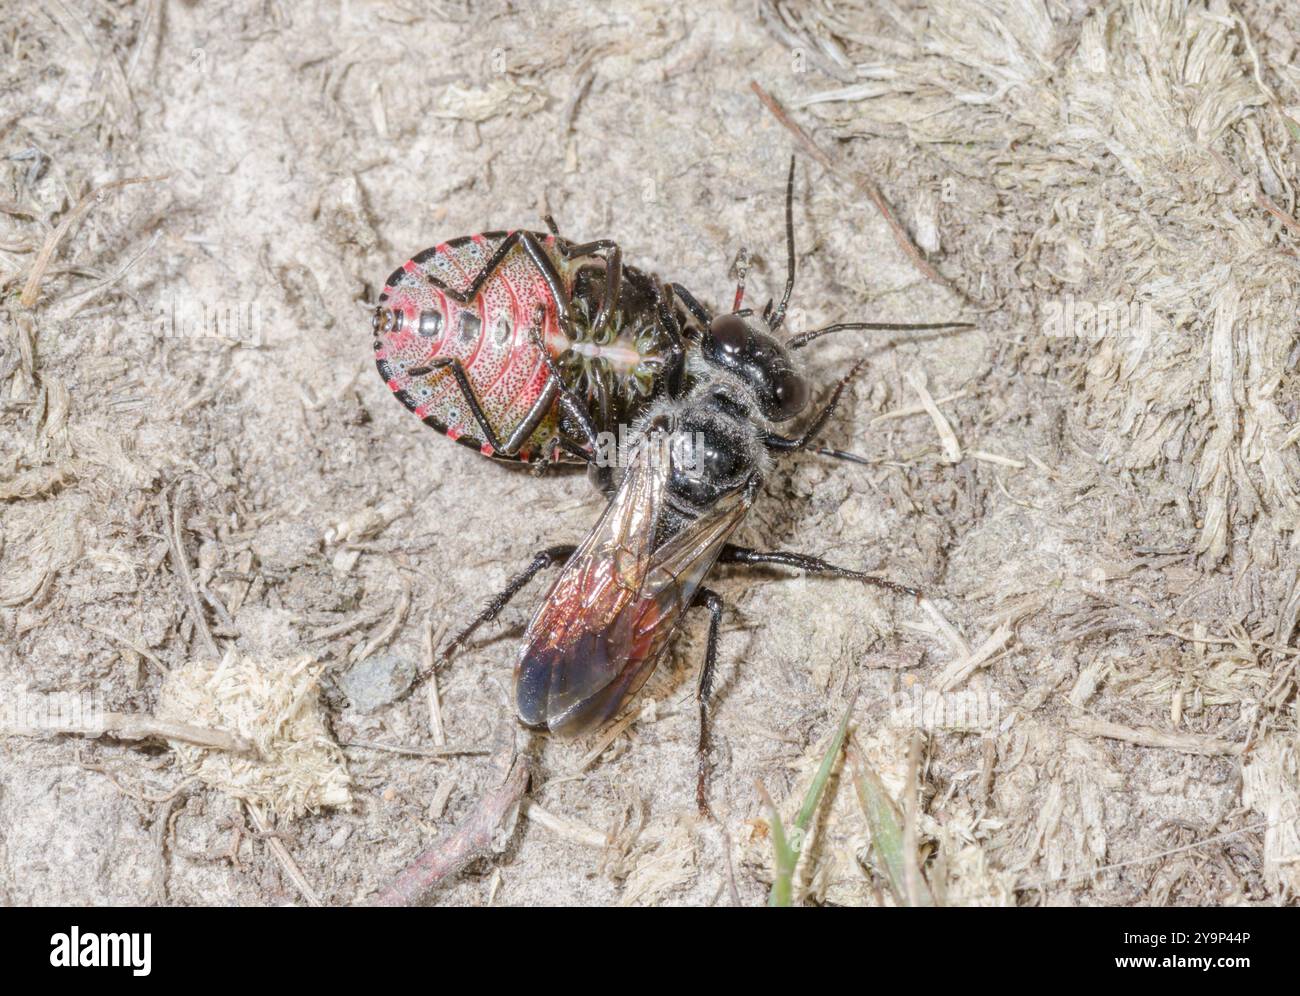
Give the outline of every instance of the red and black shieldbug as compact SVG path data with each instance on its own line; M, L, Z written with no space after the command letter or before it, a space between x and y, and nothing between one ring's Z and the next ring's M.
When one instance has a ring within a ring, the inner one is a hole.
M381 376L402 403L431 426L491 457L527 461L536 457L589 463L602 490L611 490L613 456L600 447L637 419L656 396L683 397L697 380L726 372L750 384L763 418L778 423L799 415L809 399L805 383L789 353L823 335L844 330L968 329L969 324L841 323L806 332L782 344L774 336L784 322L794 277L792 160L786 191L788 277L781 302L764 308L764 328L748 322L743 274L730 312L714 316L681 283L661 284L657 277L623 263L620 247L610 239L577 244L555 235L521 231L487 233L454 239L416 255L388 278L373 317L375 359Z
M608 239L579 245L552 234L517 231L487 233L454 239L418 254L388 277L373 318L375 358L381 376L401 402L425 422L459 442L498 458L526 461L536 458L589 460L595 432L632 419L674 368L682 368L680 340L656 279L623 264L618 247Z

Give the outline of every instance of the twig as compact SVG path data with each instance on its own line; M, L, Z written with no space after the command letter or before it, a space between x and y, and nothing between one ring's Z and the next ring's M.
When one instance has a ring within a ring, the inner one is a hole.
M437 758L455 756L481 756L491 753L489 748L443 744L427 748L398 745L392 745L367 741L347 741L340 746L430 758Z
M889 227L897 243L914 266L925 278L964 297L956 287L927 261L913 242L874 183L860 175L847 173L824 151L816 145L806 131L791 118L782 106L755 81L751 81L750 87L777 121L790 131L807 152L830 172L868 197L873 203Z
M925 374L920 369L907 372L906 379L919 398L922 406L930 418L940 438L944 451L946 462L953 464L961 462L962 456L962 449L954 431L928 391Z
M950 691L962 683L975 671L990 662L994 656L1004 648L1012 636L1012 629L1009 623L1004 623L998 627L975 649L962 658L954 661L947 665L935 681L940 692Z
M1174 733L1143 727L1128 727L1106 720L1084 715L1070 718L1069 729L1073 732L1087 736L1095 736L1127 742L1140 746L1170 749L1182 752L1207 756L1243 754L1244 744L1195 734Z
M526 760L517 754L507 774L500 784L486 793L466 820L456 829L423 852L370 901L371 906L404 906L422 903L430 892L460 871L473 860L492 851L513 828L529 778L529 770Z
M930 598L924 597L919 602L920 606L930 618L941 636L947 641L952 650L963 658L969 657L971 653L970 645L956 628L940 611L937 605Z
M1277 823L1263 822L1216 834L1199 841L1154 853L1141 857L1101 866L1088 872L1043 879L1014 887L1019 891L1041 888L1055 884L1067 884L1088 879L1108 871L1120 869L1157 860L1212 844L1240 834L1269 829Z
M166 675L170 669L153 653L138 643L105 628L82 622L84 628L102 635L122 644L151 663L161 674Z
M137 252L111 276L103 279L89 287L69 295L64 307L56 317L56 320L66 320L76 316L98 294L121 281L140 259L150 252L160 237L161 232L155 232L147 244Z
M273 832L266 818L255 805L246 803L246 807L256 827L290 879L297 887L309 906L322 907L323 903L280 838Z
M184 548L182 514L183 506L179 495L184 485L183 480L174 490L173 496L176 500L174 507L169 509L165 490L160 497L168 543L172 561L194 621L196 629L202 638L210 655L215 658L221 656L207 623Z
M563 838L596 848L604 848L610 843L609 836L579 823L556 816L545 809L531 799L523 799L520 810L523 816Z
M350 662L355 663L365 659L387 644L398 631L409 609L412 594L410 585L403 578L403 589L395 606L393 614L387 625L379 634L365 644L354 647L349 656Z
M429 727L435 743L440 746L446 744L446 737L441 708L441 703L436 670L436 650L445 636L448 625L444 621L435 635L433 631L431 618L425 617L423 629L423 647L424 669L429 678L426 691L429 708Z
M900 407L876 416L870 420L867 427L873 427L881 423L896 419L928 414L928 409L923 405L919 404ZM967 393L964 389L932 400L937 406L967 397Z
M969 455L974 459L990 463L1015 469L1023 469L1028 465L1022 461L986 451L978 450L970 450Z
M72 227L108 192L130 184L156 182L167 179L169 175L125 178L107 183L87 193L49 235L37 256L20 297L20 304L29 309L35 304L43 277L56 248Z
M55 719L48 724L31 727L22 726L0 729L0 733L23 736L37 736L55 734L72 734L94 738L109 736L119 739L136 741L150 739L177 741L239 754L256 756L260 753L252 741L223 730L202 727L191 724L158 719L148 715L105 711L84 722L60 722Z

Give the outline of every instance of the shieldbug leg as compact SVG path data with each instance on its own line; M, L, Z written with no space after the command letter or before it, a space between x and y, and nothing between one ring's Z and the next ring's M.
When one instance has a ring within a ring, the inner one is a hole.
M701 588L697 591L693 605L706 607L711 615L708 634L705 662L700 672L697 695L699 715L698 766L696 793L697 808L701 816L712 819L713 815L708 803L707 788L712 770L709 718L713 680L716 663L721 618L723 607L722 599L711 589Z
M537 267L547 285L556 308L558 322L565 336L572 340L574 338L570 313L570 297L550 258L542 247L529 232L519 232L519 242ZM549 351L542 351L549 356Z
M606 266L606 292L592 325L593 338L600 339L617 309L620 298L622 279L622 259L620 246L612 240L604 239L561 248L561 252L569 259L579 258L585 256L603 256Z
M554 546L540 551L526 568L511 578L504 589L489 601L482 612L449 643L442 653L444 659L450 658L482 624L492 621L517 593L542 570L568 559L576 548L574 544Z
M809 574L857 581L875 586L899 595L920 599L924 595L919 589L863 572L837 566L815 556L785 551L760 551L727 543L722 550L718 562L755 566L762 565L791 567Z
M692 317L703 329L707 329L711 324L713 316L709 309L699 302L685 287L678 283L668 284L675 295L683 304Z
M578 396L567 386L554 358L546 347L541 337L541 326L536 315L534 322L530 329L530 339L542 358L550 377L548 388L552 383L558 393L561 405L580 428L590 448L594 459L598 445L598 433L590 414Z

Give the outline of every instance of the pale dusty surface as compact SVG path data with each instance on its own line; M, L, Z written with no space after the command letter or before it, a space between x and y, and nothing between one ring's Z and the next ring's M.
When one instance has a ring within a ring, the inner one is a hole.
M422 663L425 628L455 627L540 547L579 538L600 509L582 475L538 477L490 463L428 431L392 400L372 369L368 307L387 273L421 248L474 231L539 225L548 211L571 238L618 237L627 258L725 306L736 249L754 248L753 294L761 301L783 277L781 192L792 141L748 89L757 79L810 127L819 119L798 100L843 85L759 25L748 2L687 14L628 0L591 13L559 0L467 11L458 5L24 2L0 12L0 691L99 693L114 712L154 712L162 676L205 652L167 544L179 501L187 559L217 643L263 660L322 662L326 723L337 741L433 747L425 689L365 715L350 709L330 676L364 648ZM1034 287L986 287L1020 205L953 198L931 157L918 167L906 131L837 119L815 137L844 164L875 179L936 265L985 310L919 276L870 202L801 154L795 213L800 252L794 328L843 319L980 321L980 331L911 341L846 337L809 352L809 374L823 386L868 348L873 359L827 437L870 467L805 456L779 463L741 541L814 553L922 586L971 649L1011 624L986 669L955 679L954 715L926 737L921 836L940 855L952 903L1280 903L1294 896L1286 867L1264 869L1264 823L1296 820L1292 656L1260 649L1281 626L1296 567L1287 548L1246 572L1195 558L1203 513L1194 489L1100 461L1105 406L1078 373L1088 343L1044 343ZM694 815L694 678L703 650L703 620L694 621L649 687L639 721L584 773L566 779L593 744L541 743L513 727L508 693L514 642L541 586L438 675L448 742L487 748L508 735L537 755L536 803L571 825L566 833L523 818L503 855L481 862L434 898L443 904L708 903L764 900L771 864L756 779L778 799L797 798L854 689L858 742L894 793L903 790L912 705L965 655L921 607L848 584L726 570L714 584L728 602L717 694L713 826ZM231 796L187 780L170 749L100 739L0 739L0 900L12 903L295 903L303 899ZM286 824L284 842L313 889L332 905L363 900L471 808L492 776L485 755L435 759L345 747L354 805ZM803 883L812 899L873 903L855 796L838 780ZM257 305L264 342L160 337L158 309ZM32 309L18 301L38 248L84 193L109 180L165 177L108 192L58 246ZM872 421L917 401L925 383L961 445L955 464L926 414ZM1151 747L1097 735L1101 721L1166 737ZM1222 750L1271 733L1250 767ZM1285 106L1298 102L1295 75L1273 82ZM1287 26L1252 12L1283 52ZM1152 855L1246 827L1193 851ZM1276 199L1295 184L1294 145Z

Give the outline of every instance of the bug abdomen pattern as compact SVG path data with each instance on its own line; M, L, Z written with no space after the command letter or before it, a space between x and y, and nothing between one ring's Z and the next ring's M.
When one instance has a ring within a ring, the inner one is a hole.
M548 373L529 331L539 322L543 341L556 353L568 348L558 328L555 303L546 282L520 246L509 252L471 300L461 303L448 289L463 294L486 265L508 233L492 232L452 240L422 252L393 272L384 286L374 318L375 356L380 375L403 404L429 425L465 445L496 456L482 432L451 369L435 362L452 356L459 361L475 391L480 407L501 440L523 421L545 389ZM543 418L515 456L523 461L533 458L557 435L554 411ZM561 275L569 268L553 236L536 236Z

